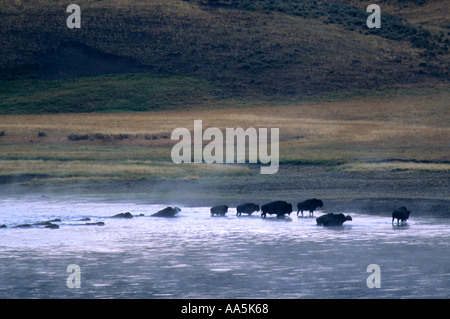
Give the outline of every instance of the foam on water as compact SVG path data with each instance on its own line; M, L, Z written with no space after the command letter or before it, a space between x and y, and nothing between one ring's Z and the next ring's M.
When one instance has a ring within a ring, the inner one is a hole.
M450 297L450 221L444 218L420 217L420 212L413 212L406 226L391 225L390 213L380 216L349 212L353 219L340 227L325 228L316 225L315 218L324 212L316 212L314 218L291 215L291 219L281 220L274 218L261 219L259 215L236 217L234 208L230 209L226 217L211 217L207 207L183 207L177 218L161 218L149 216L166 206L134 203L115 203L75 198L45 199L41 198L19 199L0 199L0 223L9 227L0 229L0 298L53 298L66 297L89 298L444 298ZM79 264L82 273L80 289L69 289L66 284L68 264ZM369 289L366 284L368 264L379 264L381 271L381 289ZM60 229L30 228L11 228L15 225L49 220L60 218ZM130 219L114 219L109 217L124 212L146 216ZM93 222L104 221L106 226L83 226L79 219L87 217Z

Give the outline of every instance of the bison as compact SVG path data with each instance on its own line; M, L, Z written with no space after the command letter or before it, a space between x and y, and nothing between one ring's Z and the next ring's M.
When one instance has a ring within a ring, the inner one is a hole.
M399 225L400 219L402 223L407 221L406 220L408 219L411 212L405 207L401 207L397 209L392 213L392 224L393 224L395 219L397 219L397 225Z
M259 205L252 203L246 203L237 206L236 209L237 212L236 215L239 216L243 213L249 215L250 215L254 212L258 212L260 209Z
M181 211L181 209L177 207L167 207L151 215L151 217L175 217L176 214Z
M352 219L350 215L345 216L341 213L339 214L329 213L321 216L316 219L317 225L328 226L340 226L346 221L351 221Z
M317 208L318 207L323 207L323 203L322 200L313 198L315 199L309 199L304 201L297 204L297 209L298 209L297 213L297 217L300 211L302 215L303 217L303 211L309 211L309 216L313 215L313 213Z
M265 218L267 213L268 214L276 214L278 218L283 218L285 214L290 214L292 211L292 204L288 203L285 201L274 201L261 206L261 217Z
M227 212L229 207L226 205L217 205L219 206L215 206L210 209L211 215L212 216L216 215L221 216L225 216L225 215Z

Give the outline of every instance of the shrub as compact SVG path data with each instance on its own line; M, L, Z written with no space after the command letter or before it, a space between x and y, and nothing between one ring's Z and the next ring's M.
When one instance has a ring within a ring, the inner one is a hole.
M89 135L85 134L83 135L75 134L72 134L68 135L68 140L72 141L87 140L89 139Z

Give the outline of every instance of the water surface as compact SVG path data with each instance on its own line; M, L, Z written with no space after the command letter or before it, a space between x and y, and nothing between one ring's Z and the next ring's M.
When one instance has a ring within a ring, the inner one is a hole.
M236 217L234 208L230 209L226 217L210 217L209 207L183 207L177 218L149 217L153 213L166 206L126 202L105 202L98 200L71 197L43 198L0 198L0 223L9 227L0 229L0 298L446 298L450 297L450 220L445 218L419 217L421 212L413 212L406 225L393 227L389 214L382 216L348 212L354 219L339 227L324 228L316 225L315 218L325 212L316 212L314 217L296 217L294 212L289 219L281 220L274 218L261 219L259 215ZM68 264L78 264L81 270L81 288L68 289L66 281L69 275L66 271ZM381 288L368 289L366 280L369 275L366 271L369 264L378 264L381 270ZM50 220L60 218L59 229L31 228L11 228L15 225ZM109 217L122 212L146 215L130 219L114 219ZM91 218L90 222L104 221L105 226L86 226L81 218Z

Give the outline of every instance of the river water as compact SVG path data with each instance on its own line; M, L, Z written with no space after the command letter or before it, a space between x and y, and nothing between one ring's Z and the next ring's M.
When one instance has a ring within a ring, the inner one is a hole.
M297 217L294 212L289 219L262 218L258 215L237 217L232 207L226 217L210 217L209 207L183 207L177 218L149 217L153 213L166 206L139 203L103 201L99 199L61 196L56 198L0 198L0 225L5 224L7 228L0 228L0 298L427 298L450 298L450 219L426 216L420 218L420 212L413 212L406 225L392 226L390 215L369 215L348 211L353 219L340 227L324 227L316 225L315 218L324 212L317 211L314 217ZM12 228L16 225L50 220L60 218L59 229L49 229L41 227ZM366 269L371 264L379 265L380 288L368 288L367 278L373 274ZM79 266L79 277L70 280L79 282L81 288L69 288L67 267L74 264ZM126 212L142 216L129 219L115 219L110 216ZM102 221L104 226L83 225L82 218L89 218L92 223Z

